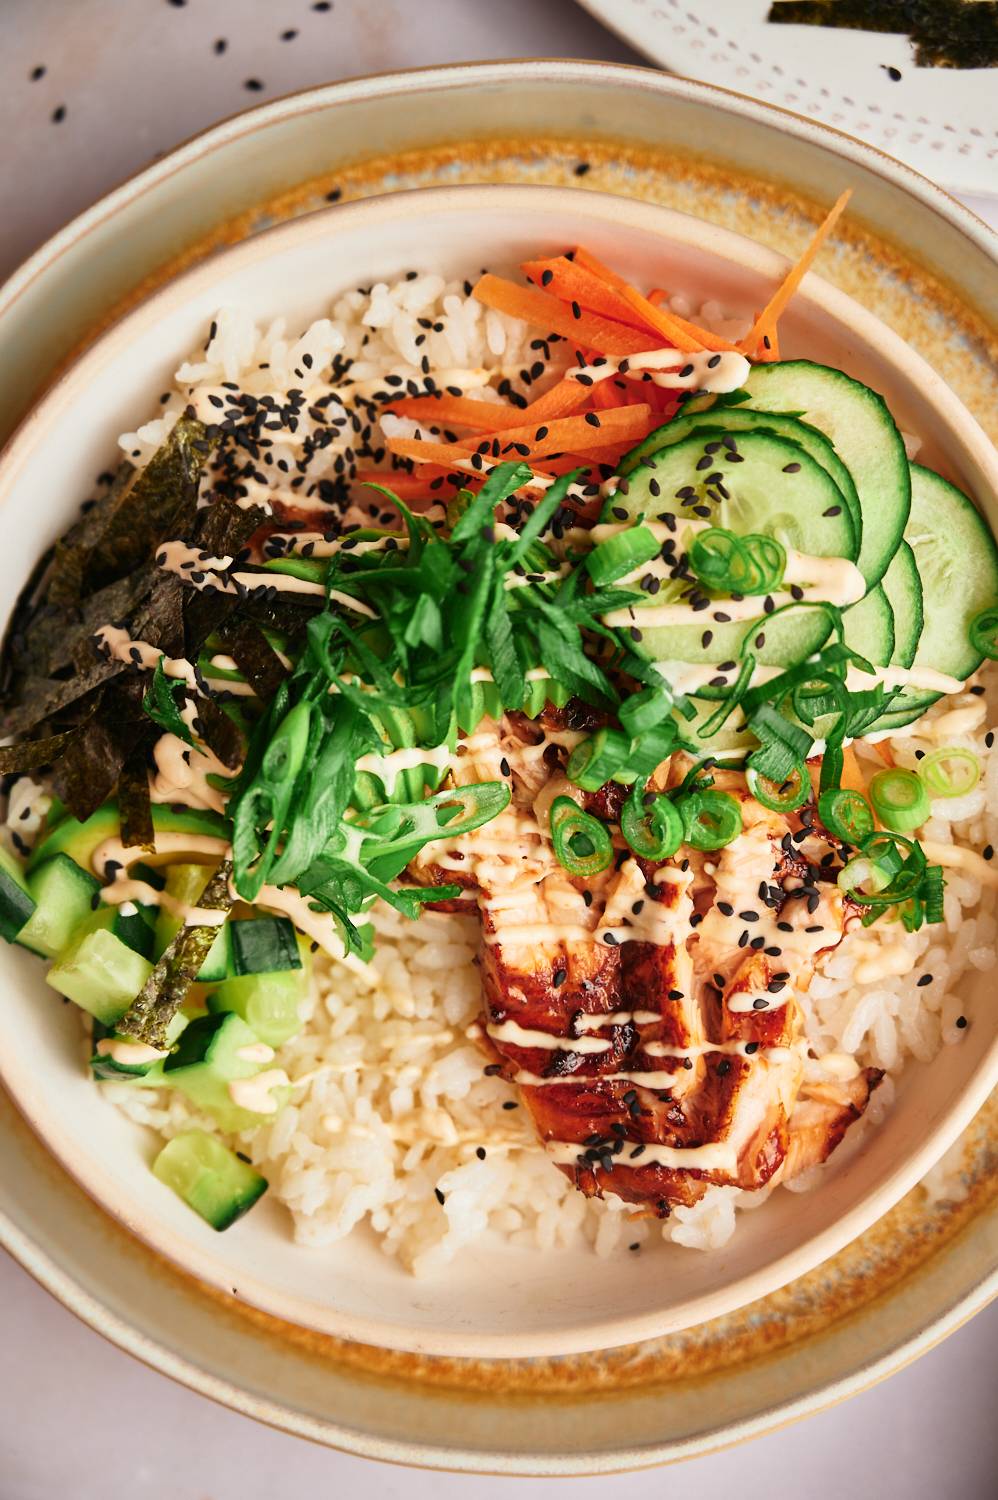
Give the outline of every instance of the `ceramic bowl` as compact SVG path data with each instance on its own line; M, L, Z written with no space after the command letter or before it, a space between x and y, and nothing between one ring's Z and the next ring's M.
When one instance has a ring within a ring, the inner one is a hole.
M832 1254L894 1204L965 1127L998 1076L998 1048L988 1018L989 979L982 975L965 1006L972 1023L960 1045L945 1050L928 1068L909 1066L890 1118L811 1195L779 1193L745 1221L723 1251L705 1256L664 1245L637 1260L599 1260L589 1252L543 1253L481 1244L436 1279L416 1281L361 1233L321 1253L296 1247L281 1207L268 1202L223 1237L204 1225L148 1172L155 1141L108 1104L85 1074L78 1014L57 1002L31 955L6 947L0 955L6 1003L0 1010L0 1075L27 1119L75 1179L129 1230L200 1280L297 1325L382 1346L436 1354L487 1356L549 1355L605 1347L665 1333L727 1312L784 1284ZM0 499L6 524L0 583L8 608L38 554L68 523L93 477L114 458L116 436L155 408L157 393L220 306L235 303L300 323L345 288L416 268L457 275L487 263L504 269L529 255L582 242L636 281L681 289L695 301L712 296L736 310L760 306L787 266L782 257L727 230L652 205L575 191L498 185L398 194L307 216L227 250L163 288L112 327L60 378L18 431L0 462ZM813 275L808 277L780 328L783 350L839 365L886 394L902 427L923 437L925 459L971 492L998 523L998 472L993 451L975 422L929 367L869 312Z

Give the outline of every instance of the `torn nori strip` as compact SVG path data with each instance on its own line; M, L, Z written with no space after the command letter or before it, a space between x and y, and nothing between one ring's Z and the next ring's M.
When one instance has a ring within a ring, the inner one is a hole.
M197 533L192 544L213 556L237 556L265 520L265 512L257 505L244 509L231 500L219 497L199 513ZM185 591L184 609L185 653L191 660L195 659L205 639L217 629L239 604L238 598L215 591Z
M221 635L238 667L263 703L269 702L287 675L287 670L261 630L249 620L238 618L224 625Z
M892 34L907 34L915 49L915 64L920 67L981 68L998 66L998 4L993 0L774 0L766 19L771 23L821 26L834 29L853 29Z
M14 774L36 769L50 764L62 755L72 737L81 731L82 726L74 726L68 730L35 740L28 740L0 748L0 775Z
M236 769L242 762L245 748L242 734L238 726L212 697L198 697L196 701L197 718L194 722L196 731L213 754L229 769Z
M125 848L139 847L150 853L155 850L155 836L153 824L147 760L148 738L136 746L124 765L118 783L118 799L121 823L121 840Z
M190 987L195 981L207 954L218 935L218 925L183 925L156 964L145 984L115 1028L118 1034L128 1036L161 1050L168 1048L167 1027L184 1002ZM232 904L229 888L232 867L230 858L224 858L210 879L198 903L200 908L227 911Z
M125 460L119 466L103 494L90 504L85 512L55 546L52 570L48 581L47 598L54 605L72 605L79 600L84 590L84 576L90 554L120 503L122 496L131 485L137 472L133 464Z
M150 559L159 543L174 537L189 535L195 525L200 477L208 450L204 425L194 419L182 416L146 466L118 494L98 538L83 565L83 590L88 593L126 575Z

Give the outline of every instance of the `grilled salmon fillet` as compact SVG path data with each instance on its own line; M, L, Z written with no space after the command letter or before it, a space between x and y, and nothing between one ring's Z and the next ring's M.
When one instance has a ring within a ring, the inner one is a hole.
M592 880L571 876L557 861L546 829L553 797L566 794L610 821L614 787L586 795L566 780L562 762L580 735L556 715L541 725L510 714L500 724L484 721L458 754L457 782L504 780L513 793L507 810L485 827L428 848L409 871L422 884L458 883L481 912L484 1033L507 1078L518 1086L550 1158L588 1196L614 1195L664 1218L675 1204L693 1205L712 1183L756 1190L826 1158L862 1111L881 1076L871 1069L845 1084L802 1088L806 1051L798 995L807 987L817 956L838 944L854 916L826 868L833 845L822 831L759 806L735 773L717 772L717 783L742 801L743 834L714 855L681 849L674 859L654 864L637 858L621 840L614 864ZM660 767L658 785L676 784L690 765Z

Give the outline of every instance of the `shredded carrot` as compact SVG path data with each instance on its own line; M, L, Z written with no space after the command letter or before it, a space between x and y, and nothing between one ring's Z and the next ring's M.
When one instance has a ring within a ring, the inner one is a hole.
M628 284L625 279L608 267L583 247L579 246L574 251L575 264L591 272L607 285L618 291L622 291Z
M714 351L736 351L738 346L721 336L699 326L660 306L669 294L659 289L645 298L622 278L605 266L580 246L574 253L576 264L598 276L611 287L657 332L665 332L675 347L692 353L705 348ZM661 320L667 320L667 328Z
M776 323L803 279L835 224L844 210L852 194L852 189L846 189L839 197L819 227L807 248L789 272L740 345L743 352L753 355L767 334L772 342Z
M610 319L647 330L652 326L626 300L621 294L593 272L562 256L550 259L524 262L520 267L526 277L544 290L566 302L576 302L582 308Z
M353 484L358 487L376 483L406 501L439 498L429 487L436 479L445 478L453 469L453 464L449 463L447 468L439 467L433 470L424 467L417 473L411 473L405 470L383 471L358 471Z
M579 410L586 402L588 394L587 388L574 379L564 379L517 413L519 425L538 424L542 422L567 416Z
M479 438L462 440L458 446L467 452L485 451L485 445L495 442L500 450L487 455L495 459L535 459L550 454L561 454L567 451L583 455L592 449L638 441L659 424L658 417L646 404L636 404L582 416L578 415L552 421L536 429L532 424L492 434L483 434Z
M549 332L554 332L607 355L624 356L643 351L647 345L647 336L630 327L579 309L579 316L560 299L536 288L524 287L487 273L479 281L473 289L474 297L488 307L503 312Z
M521 425L524 418L523 410L504 403L480 401L473 398L444 394L440 396L402 397L386 408L390 412L437 426L459 426L491 431Z
M889 743L884 741L874 742L873 749L888 768L894 768L895 762Z
M387 442L388 450L397 456L409 459L420 464L431 464L445 469L449 472L457 472L474 477L476 471L471 462L473 454L466 449L428 440L393 438ZM546 470L533 465L534 476L543 479L551 477ZM485 461L489 467L496 461L490 456Z

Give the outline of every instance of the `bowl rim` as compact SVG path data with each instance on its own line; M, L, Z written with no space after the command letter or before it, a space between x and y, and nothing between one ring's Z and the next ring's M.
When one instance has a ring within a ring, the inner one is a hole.
M945 219L993 259L998 258L998 232L948 190L897 158L843 130L781 105L760 100L717 84L667 73L653 66L559 56L462 61L352 75L332 83L288 91L262 104L235 111L182 139L162 157L128 174L29 253L0 283L0 317L63 252L151 188L233 141L293 118L373 98L413 95L452 86L486 84L498 74L512 82L582 82L604 78L619 86L706 104L806 139L889 180Z
M67 408L92 371L113 359L138 332L155 324L167 308L183 305L227 272L264 261L299 242L317 240L351 225L398 223L408 215L502 213L499 204L521 206L600 219L712 250L777 279L790 263L783 255L737 233L662 206L582 189L506 184L414 189L327 208L272 227L217 253L153 291L106 330L63 371L0 452L0 506L38 439ZM703 1321L751 1302L813 1268L864 1231L907 1192L967 1125L998 1079L998 1036L968 1079L959 1099L913 1153L831 1225L766 1265L729 1283L722 1296L706 1292L691 1299L683 1315L652 1313L608 1318L555 1331L509 1335L421 1329L306 1303L241 1273L243 1300L286 1321L370 1344L450 1356L519 1357L577 1353L636 1342ZM147 1225L90 1163L78 1164L67 1142L55 1147L45 1126L44 1093L30 1077L18 1076L11 1060L1 1059L0 1074L17 1107L72 1178L109 1213L139 1239L200 1280L227 1292L229 1283L223 1260L193 1248L162 1224ZM811 272L796 295L888 352L895 367L909 367L943 413L943 420L998 490L998 457L979 425L930 366L872 313Z

